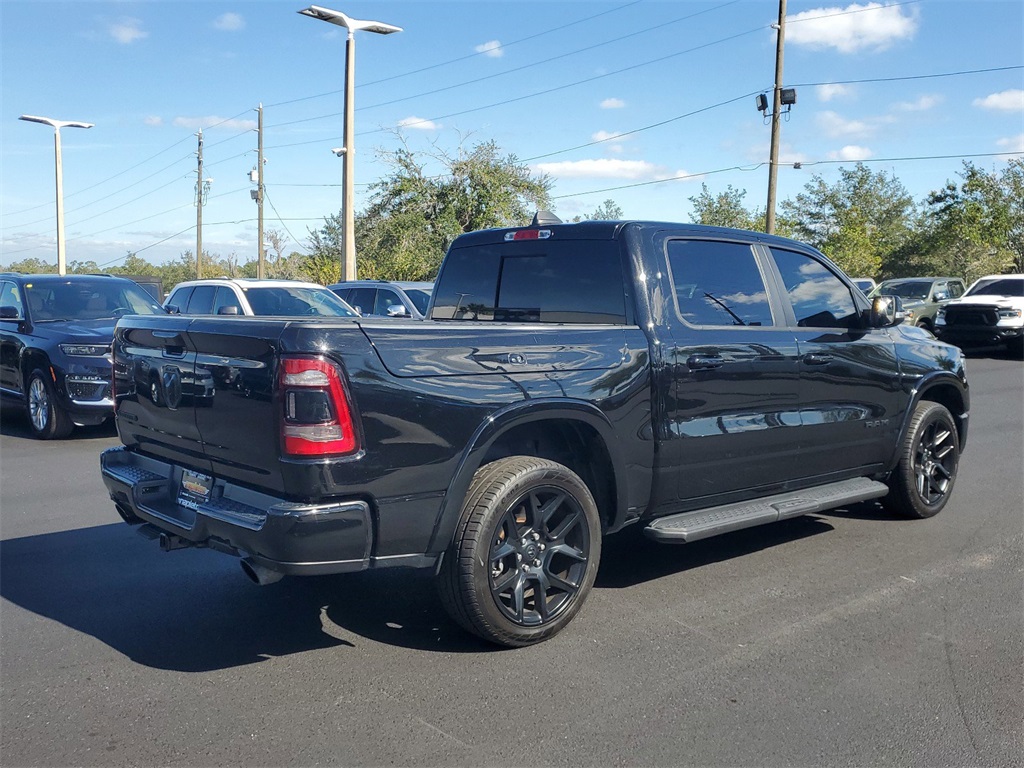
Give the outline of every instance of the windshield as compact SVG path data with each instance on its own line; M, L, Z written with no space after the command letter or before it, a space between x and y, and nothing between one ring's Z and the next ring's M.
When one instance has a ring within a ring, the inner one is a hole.
M421 315L425 316L431 295L430 290L408 288L404 291Z
M876 295L893 295L908 299L926 299L929 295L930 290L932 285L931 281L912 281L910 282L883 282L876 291Z
M1008 296L1014 296L1019 297L1024 296L1024 279L997 279L983 280L973 286L966 292L965 296L985 295Z
M25 284L25 291L32 318L35 322L108 319L134 314L145 315L164 314L165 310L145 291L136 284L126 280L97 278L73 278L66 281L49 280Z
M268 316L294 316L298 315L356 317L357 313L334 294L327 289L297 286L255 286L244 288L246 297L255 315Z

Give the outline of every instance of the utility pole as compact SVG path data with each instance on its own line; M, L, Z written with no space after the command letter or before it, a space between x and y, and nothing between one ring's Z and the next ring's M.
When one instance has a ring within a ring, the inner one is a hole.
M776 191L780 137L780 122L782 101L781 96L783 81L783 64L785 29L786 0L779 0L779 13L777 25L773 25L777 30L777 39L775 77L774 83L769 172L768 191L766 211L766 233L774 235L775 227Z
M258 258L257 277L261 280L265 278L264 214L263 202L264 194L264 166L263 143L263 108L261 103L257 109L258 115L258 134L257 191L256 200L258 207Z
M197 209L197 234L196 257L196 279L202 278L201 270L202 248L202 216L203 206L205 202L203 171L203 137L201 128L198 133L198 146L197 155L198 161L195 204Z

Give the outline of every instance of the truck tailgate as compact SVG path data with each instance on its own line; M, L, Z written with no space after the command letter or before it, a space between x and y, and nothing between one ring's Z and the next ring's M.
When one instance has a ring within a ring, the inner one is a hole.
M114 347L117 422L122 442L145 453L209 474L268 489L278 489L282 487L277 412L274 397L278 342L289 321L281 319L167 316L151 317L134 316L122 319L117 328Z

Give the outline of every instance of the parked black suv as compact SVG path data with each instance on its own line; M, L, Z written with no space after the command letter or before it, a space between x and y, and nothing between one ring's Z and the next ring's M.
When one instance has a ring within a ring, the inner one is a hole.
M62 438L69 435L74 426L95 425L112 416L111 369L111 343L117 318L129 314L166 314L158 302L145 290L131 280L112 276L60 275L29 275L6 273L0 275L0 396L27 408L32 433L40 439Z

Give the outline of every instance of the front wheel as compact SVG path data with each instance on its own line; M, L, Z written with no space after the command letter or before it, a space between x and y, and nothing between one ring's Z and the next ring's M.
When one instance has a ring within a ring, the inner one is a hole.
M916 407L903 443L900 461L889 480L890 493L881 500L886 507L903 516L914 518L927 518L938 514L947 503L956 479L959 457L959 443L957 430L952 415L943 405L934 402L922 401Z
M513 647L525 646L545 640L564 628L580 609L596 578L601 549L601 524L596 504L587 486L573 471L553 461L524 456L502 458L477 470L469 489L453 542L445 554L437 582L442 601L453 619L467 630L493 643Z
M27 406L30 428L37 439L62 439L70 434L74 426L66 412L57 403L52 383L43 370L35 369L29 376L27 388Z

